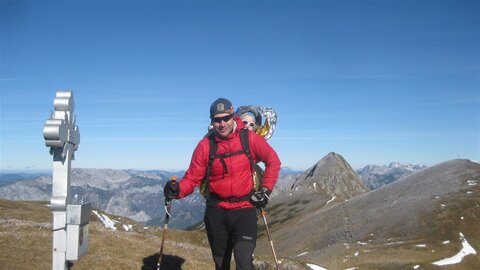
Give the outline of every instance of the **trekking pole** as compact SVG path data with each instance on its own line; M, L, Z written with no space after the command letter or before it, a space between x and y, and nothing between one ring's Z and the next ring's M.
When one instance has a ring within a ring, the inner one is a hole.
M161 245L160 249L159 258L157 264L157 270L160 270L162 258L163 258L163 251L166 234L168 227L169 220L171 216L170 212L171 206L171 199L165 198L165 213L164 229L163 229ZM171 178L173 186L174 185L176 184L176 176L172 176Z
M262 208L264 207L260 207L261 213L265 226L267 235L271 248L274 258L277 270L280 270L279 262L278 262L275 250L273 245L273 241L270 234L266 217L266 211Z

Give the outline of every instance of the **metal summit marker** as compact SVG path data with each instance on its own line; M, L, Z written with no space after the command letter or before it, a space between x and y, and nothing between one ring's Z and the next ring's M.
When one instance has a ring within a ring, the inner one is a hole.
M70 91L57 91L54 101L54 106L55 110L45 124L43 130L43 134L46 146L50 148L50 153L53 157L52 190L52 197L50 203L53 216L53 223L52 227L53 237L53 241L52 270L63 270L68 269L68 260L77 260L88 251L88 225L90 217L91 204L84 204L83 199L75 195L73 202L70 194L71 162L74 158L74 153L78 148L80 141L80 135L78 127L75 123L73 93Z

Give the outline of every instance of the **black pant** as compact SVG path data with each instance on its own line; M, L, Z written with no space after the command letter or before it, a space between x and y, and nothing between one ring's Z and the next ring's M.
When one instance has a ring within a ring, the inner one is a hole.
M223 209L212 206L207 206L205 213L204 220L208 238L211 248L216 270L230 270L231 255L233 250L237 270L254 270L252 257L256 242L257 230L257 217L255 208L246 208L230 210Z

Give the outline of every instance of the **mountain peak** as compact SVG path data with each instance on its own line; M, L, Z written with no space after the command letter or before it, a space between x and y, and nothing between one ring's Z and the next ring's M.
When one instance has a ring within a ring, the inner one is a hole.
M339 154L332 151L333 152L329 152L324 158L321 159L328 158L337 158L339 157L343 159L343 157Z
M322 165L326 163L340 163L336 165L339 165L346 166L347 168L351 168L351 167L348 163L341 155L334 152L330 152L318 162L317 163L317 164Z
M296 191L311 192L325 194L334 197L351 198L369 191L363 184L360 179L345 159L340 155L334 152L330 152L318 162L302 174L296 181L292 187Z

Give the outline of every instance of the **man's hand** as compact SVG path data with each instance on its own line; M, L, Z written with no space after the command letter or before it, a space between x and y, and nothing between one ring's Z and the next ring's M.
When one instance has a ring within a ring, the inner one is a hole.
M180 189L178 184L175 179L171 181L168 181L165 185L164 189L164 193L166 200L170 200L175 199L178 197L180 193Z
M269 200L269 195L271 194L271 190L265 187L262 187L260 190L253 193L250 199L250 202L257 208L264 208L267 204Z

